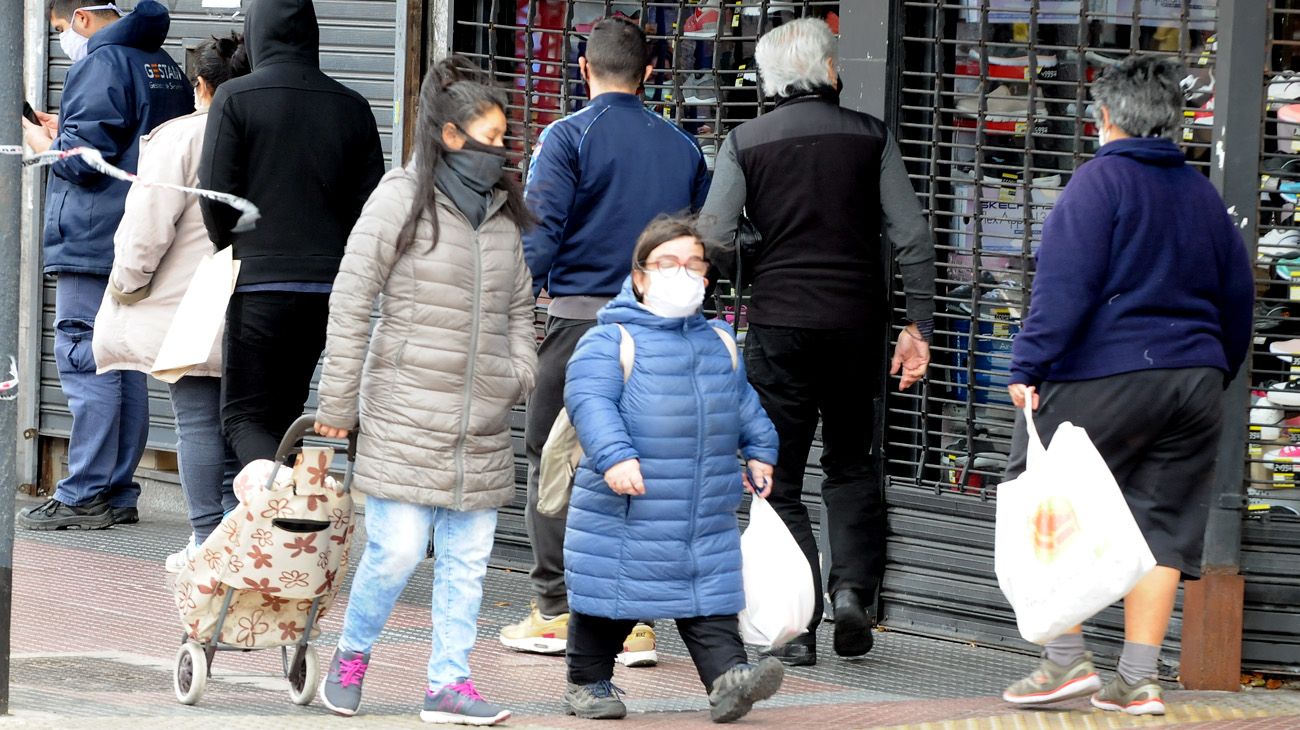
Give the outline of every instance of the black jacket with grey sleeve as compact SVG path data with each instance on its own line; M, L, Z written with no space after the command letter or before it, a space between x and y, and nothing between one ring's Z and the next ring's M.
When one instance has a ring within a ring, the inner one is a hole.
M877 324L888 318L888 297L881 256L882 235L891 244L902 275L909 320L931 326L935 285L934 247L929 226L908 178L899 149L880 119L839 106L836 92L830 87L781 99L774 110L732 130L719 151L713 182L700 218L704 234L714 242L709 254L724 272L734 270L735 233L742 209L761 235L748 319L756 324L815 329L851 328Z

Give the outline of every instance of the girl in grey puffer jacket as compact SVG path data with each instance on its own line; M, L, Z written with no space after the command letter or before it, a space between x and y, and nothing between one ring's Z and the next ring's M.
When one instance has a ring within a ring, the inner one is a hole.
M425 557L427 538L432 527L437 557L432 604L433 647L422 719L431 722L496 724L511 713L482 699L470 680L469 653L474 644L484 576L494 536L498 508L510 502L514 493L513 453L509 428L510 410L532 390L536 365L531 279L521 251L520 229L529 219L516 183L505 175L506 97L466 60L453 56L432 69L422 85L415 160L387 174L369 199L350 238L331 297L325 359L319 388L318 433L337 439L360 427L354 487L365 495L367 545L355 576L342 634L321 693L324 704L341 715L356 713L371 648L417 564ZM369 316L378 297L380 314L372 333Z

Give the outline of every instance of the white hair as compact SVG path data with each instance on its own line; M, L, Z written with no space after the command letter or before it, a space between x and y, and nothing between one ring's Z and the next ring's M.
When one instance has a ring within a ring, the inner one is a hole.
M815 18L804 18L781 25L762 36L757 43L754 56L761 73L763 91L768 96L786 96L828 84L827 61L835 57L837 41L825 21Z

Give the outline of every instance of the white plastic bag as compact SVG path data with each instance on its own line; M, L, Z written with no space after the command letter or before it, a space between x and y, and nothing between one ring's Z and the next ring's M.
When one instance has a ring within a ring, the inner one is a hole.
M1026 640L1043 645L1126 595L1157 564L1111 472L1084 430L1067 422L1060 425L1046 451L1036 430L1030 408L1024 409L1029 440L1026 470L1017 478L998 487L995 542L995 571L1001 588L1015 611L1019 631Z
M746 606L739 616L741 634L745 643L765 649L779 647L805 631L813 616L815 591L811 569L806 557L784 523L765 499L756 497L752 500L749 523L741 538L741 548L743 559L743 577Z

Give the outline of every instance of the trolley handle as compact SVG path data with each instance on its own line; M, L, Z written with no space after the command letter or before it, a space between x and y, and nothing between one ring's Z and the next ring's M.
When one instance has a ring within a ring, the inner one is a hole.
M289 428L280 443L275 456L275 462L282 463L290 455L298 441L305 437L315 435L316 415L309 414L298 417ZM346 453L349 462L355 461L357 446L357 429L353 429L348 433Z

